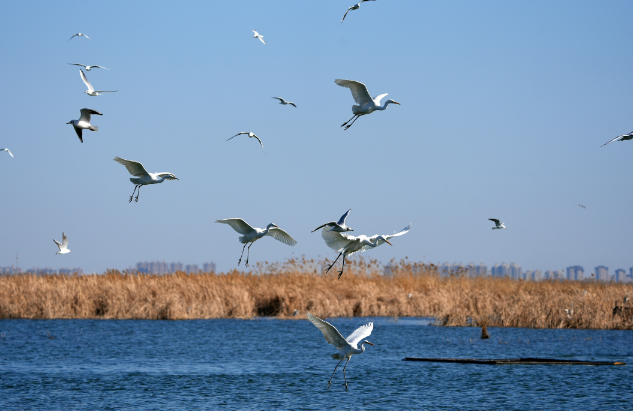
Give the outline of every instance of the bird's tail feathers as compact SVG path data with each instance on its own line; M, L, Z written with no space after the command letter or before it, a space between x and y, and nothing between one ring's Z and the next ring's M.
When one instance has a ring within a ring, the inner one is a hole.
M330 356L334 359L340 359L340 354L338 353L334 354L333 354Z
M353 105L352 108L353 112L354 112L361 107L358 105Z
M98 127L96 126L92 126L92 125L88 128L92 131L98 132Z

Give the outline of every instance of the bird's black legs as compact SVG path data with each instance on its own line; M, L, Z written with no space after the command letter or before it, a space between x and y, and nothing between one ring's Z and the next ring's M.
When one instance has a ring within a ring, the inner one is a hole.
M338 281L343 273L344 268L345 264L345 254L343 257L343 263L341 271L339 271L338 279Z
M327 389L330 389L331 383L331 381L336 370L340 364L343 360L344 359L340 360L336 366L330 379L328 382L328 386Z
M358 115L354 115L353 117L343 124L340 126L342 127L344 126L349 122L355 117Z
M354 119L353 122L346 126L345 129L346 130L351 127L358 118L362 116L360 116L358 114L357 118Z
M135 199L135 202L138 202L138 200L140 192L141 185L137 186L139 187L137 193L137 195Z
M238 266L239 266L242 259L243 253L244 255L244 250L247 244L245 242L245 246L244 244L243 248L240 259L239 258Z
M346 377L345 370L348 363L350 359L350 357L349 356L343 370L345 382L344 384L346 388L347 393L348 391L348 387Z
M333 266L342 254L342 252L341 252L331 265L326 269L325 273L327 273Z
M135 187L131 196L130 195L129 203L131 202L134 196L134 194L137 189L137 187L141 187L139 185L135 185Z
M248 253L246 261L245 266L248 267L249 256L249 252L250 248L254 243L252 242L247 249L248 251Z

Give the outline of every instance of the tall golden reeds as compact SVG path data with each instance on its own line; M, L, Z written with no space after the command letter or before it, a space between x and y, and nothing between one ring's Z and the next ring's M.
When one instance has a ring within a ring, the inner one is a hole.
M358 258L351 261L341 279L337 281L337 273L322 274L326 261L295 259L284 263L258 264L251 272L244 274L237 271L217 275L212 273L158 275L131 274L109 271L103 275L43 276L24 275L0 276L0 318L51 319L55 318L96 319L177 319L252 318L256 316L275 316L281 318L304 318L303 313L308 310L320 317L359 316L416 317L435 317L438 325L508 327L616 329L633 329L632 305L615 311L616 301L621 303L627 295L632 302L633 284L568 281L546 281L538 282L486 277L469 278L465 276L439 277L434 266L404 261L391 264L391 275L383 275L383 267L375 261ZM295 309L303 315L294 317Z

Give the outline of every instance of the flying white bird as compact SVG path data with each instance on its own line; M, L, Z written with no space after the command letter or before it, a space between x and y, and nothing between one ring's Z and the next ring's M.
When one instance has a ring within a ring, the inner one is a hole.
M362 354L365 350L364 344L375 345L365 339L372 333L373 327L373 323L371 322L356 329L346 340L335 327L329 323L312 315L310 312L307 312L307 317L323 334L327 342L337 348L339 352L330 356L334 359L339 360L328 383L328 389L330 389L332 379L337 368L345 358L347 361L343 369L346 391L348 391L348 387L346 379L345 369L353 354ZM360 349L356 346L361 342Z
M324 227L333 227L328 231L343 232L350 231L354 231L353 229L347 226L346 227L345 221L348 215L352 209L349 209L337 222L333 221L327 223L320 226L311 232L314 232Z
M178 180L174 174L167 172L151 173L147 172L143 165L140 162L128 160L117 157L113 160L125 166L131 175L138 177L139 178L130 178L130 180L135 186L132 194L130 197L129 202L131 202L135 192L138 189L137 195L135 201L136 203L138 200L141 186L146 185L162 183L165 179L172 180Z
M494 230L495 229L506 229L505 225L504 225L505 223L498 219L489 219L489 220L494 222L496 226L491 228Z
M254 36L252 37L257 38L266 45L266 43L263 38L264 37L257 32L258 31L252 30L254 32Z
M256 138L259 142L263 150L263 152L266 156L266 153L264 149L264 147L260 138L253 133L251 132L241 132L233 136L226 140L227 141L228 141L239 135L247 134L250 138Z
M346 125L345 130L352 126L353 123L360 117L371 113L377 110L385 110L387 106L391 103L400 105L401 104L389 98L382 107L380 104L381 100L387 95L387 93L379 95L374 98L371 97L364 83L351 80L336 79L334 82L340 86L349 88L357 105L352 106L353 117L343 124L342 127ZM347 125L350 121L351 123Z
M74 65L83 67L88 71L89 71L93 68L99 68L108 70L110 70L102 66L96 65L85 65L77 63L67 63L70 65Z
M57 246L58 246L59 250L56 254L66 254L71 252L72 251L68 249L68 239L64 232L63 233L63 238L61 243L58 241L54 239L53 240Z
M80 75L83 81L87 87L89 89L88 90L84 92L90 96L97 96L102 94L100 93L109 92L116 92L117 90L113 91L95 90L91 84L87 79L85 75L81 69L80 70Z
M76 33L78 34L74 34L69 40L69 42L72 38L76 37L80 37L82 36L88 38L86 39L90 39L86 34L82 33Z
M604 144L603 146L613 142L615 141L619 141L632 140L633 138L633 130L631 133L619 136Z
M280 104L287 105L291 105L297 108L297 107L293 102L287 101L282 98L278 97L272 97L272 98L280 100Z
M348 8L346 12L341 21L341 23L343 22L348 12L352 10L356 10L359 9L361 4L366 1L376 1L374 0L362 0L357 4Z
M216 220L215 223L221 223L230 225L234 230L242 235L239 239L240 242L244 244L240 259L239 260L238 265L240 265L245 248L248 243L251 243L248 248L248 255L245 264L248 268L249 250L255 241L265 236L270 236L279 241L291 246L295 246L297 243L290 235L273 223L267 225L266 229L255 228L251 226L242 219L238 218L231 218L229 219Z
M10 150L7 148L2 148L4 149L0 149L0 153L2 151L7 151L11 157L14 157Z
M343 260L342 269L339 271L338 280L343 273L346 257L361 251L362 252L379 246L385 243L392 245L389 241L392 237L400 236L408 232L412 228L410 224L399 232L391 235L376 235L369 237L364 235L354 236L329 230L328 226L322 229L322 236L328 247L340 253L334 262L327 268L326 273L330 270L342 254Z
M88 108L84 108L80 110L81 115L79 120L72 120L65 124L72 124L81 142L83 143L82 132L83 129L88 129L92 131L98 132L98 126L92 126L90 123L91 114L101 115L103 114L99 112Z

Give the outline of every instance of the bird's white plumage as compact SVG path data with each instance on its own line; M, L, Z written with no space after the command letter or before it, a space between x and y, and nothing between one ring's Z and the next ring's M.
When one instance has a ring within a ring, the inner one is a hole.
M291 102L279 97L271 97L280 101L280 104L287 105L291 105L297 108L297 106L292 102Z
M255 138L260 144L262 149L263 149L263 153L266 155L263 144L260 138L252 132L240 132L226 140L227 141L231 140L232 139L237 136L246 134L247 136L251 138Z
M357 348L358 343L364 339L371 335L373 328L373 322L363 325L354 331L350 336L345 339L352 347Z
M314 316L309 312L307 312L307 318L321 331L325 338L328 343L334 346L339 350L340 350L350 344L333 325L321 319Z
M69 40L69 41L73 39L75 37L83 37L81 36L88 38L86 39L90 39L86 34L82 33L77 33L73 35Z
M123 165L124 165L131 175L138 177L144 177L150 175L144 167L140 162L123 159L119 157L115 157L114 160Z
M80 117L79 121L81 122L85 122L90 123L91 115L92 114L103 115L103 114L95 110L90 109L86 108L84 108L80 110Z
M370 95L365 84L357 81L341 79L336 79L334 82L340 86L349 88L356 103L361 106L365 105L369 103L373 103L373 100ZM384 96L388 94L382 95Z
M13 157L14 157L11 151L7 148L2 148L4 149L0 149L0 151L7 151L10 156Z
M491 229L504 229L506 228L504 224L506 224L505 223L498 219L489 219L489 220L494 222L496 226Z
M349 209L348 211L343 214L337 223L338 225L343 226L345 225L345 221L347 217L352 209Z
M214 222L219 223L227 224L230 226L237 232L243 235L247 235L255 229L242 219L240 218L230 218L228 219L217 220Z
M92 93L93 92L95 91L92 85L88 80L82 70L80 68L80 75L83 81L88 89L88 91Z
M99 68L108 70L111 70L102 66L96 65L86 65L78 63L67 63L70 65L74 65L83 67L88 71L89 71L93 68Z
M263 38L264 37L257 32L258 31L252 30L254 34L253 38L258 38L262 43L266 45L266 43Z
M288 245L293 246L297 244L297 242L287 233L283 230L279 228L273 228L268 231L267 235L272 237L279 241Z
M68 250L68 239L64 232L63 233L63 239L61 243L58 241L54 239L53 240L58 247L59 251L55 254L65 254L70 252L72 250Z
M632 140L633 138L633 131L627 134L621 135L611 140L603 145L604 146L615 141L621 141Z

